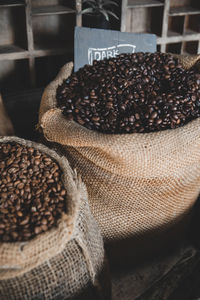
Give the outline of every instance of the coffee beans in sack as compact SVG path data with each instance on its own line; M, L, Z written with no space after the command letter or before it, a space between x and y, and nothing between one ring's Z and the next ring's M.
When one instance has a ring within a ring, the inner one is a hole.
M42 97L39 115L39 124L47 141L57 145L57 149L67 157L72 167L77 169L85 183L88 191L90 208L99 225L105 241L110 258L115 264L137 263L151 254L173 246L183 238L190 218L192 209L200 190L200 130L199 107L199 68L200 56L175 56L170 54L150 53L138 53L130 55L125 54L118 57L99 62L95 62L93 66L85 66L76 73L72 73L73 64L69 63L62 68L56 79L47 86Z

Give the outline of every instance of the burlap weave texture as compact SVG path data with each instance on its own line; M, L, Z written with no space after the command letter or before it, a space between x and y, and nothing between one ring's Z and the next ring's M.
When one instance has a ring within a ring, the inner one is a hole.
M5 137L0 139L0 143L13 142L28 146L33 147L48 155L58 163L63 173L62 180L66 189L67 213L64 213L59 221L57 226L27 242L5 243L0 243L0 299L5 300L20 299L74 299L78 300L87 299L110 299L109 282L105 260L103 242L99 229L89 209L87 191L85 186L77 175L70 167L66 158L60 156L53 151L42 145L14 137ZM102 272L107 281L106 286L102 280Z
M153 247L157 243L169 243L177 239L178 234L183 233L192 208L200 190L200 119L195 120L184 126L176 129L152 133L136 134L104 134L87 129L73 121L66 120L60 109L56 107L56 90L59 84L72 73L73 64L69 63L63 67L57 77L45 90L41 102L39 116L39 124L43 130L43 134L48 141L57 143L59 150L66 155L72 166L77 169L86 185L88 190L90 207L100 227L106 243L112 250L112 259L116 253L123 251L124 257L135 256L147 248ZM178 57L186 69L198 64L200 56L186 57ZM118 247L119 243L124 247Z

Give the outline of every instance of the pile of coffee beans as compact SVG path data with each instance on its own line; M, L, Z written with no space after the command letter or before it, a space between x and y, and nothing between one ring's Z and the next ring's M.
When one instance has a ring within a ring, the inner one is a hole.
M57 163L47 155L31 147L23 146L17 143L0 143L0 241L5 242L26 241L56 225L58 220L63 212L66 212L66 191L61 180L61 171Z
M178 59L169 54L157 53L137 53L133 54L121 54L116 58L100 61L94 61L93 66L86 65L68 78L57 88L57 102L63 113L69 120L73 120L89 129L96 130L105 133L137 133L150 132L179 127L200 116L200 74L196 73L195 69L186 70L179 64Z

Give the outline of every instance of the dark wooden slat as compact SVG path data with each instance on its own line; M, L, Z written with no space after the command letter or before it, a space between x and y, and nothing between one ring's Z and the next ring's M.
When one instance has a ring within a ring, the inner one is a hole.
M182 35L179 33L169 30L168 33L168 37L182 37L184 41L184 37L194 35L198 36L197 37L198 40L200 37L200 33L197 32L189 29L186 29L183 35Z
M33 28L31 13L31 0L25 0L26 2L26 6L25 10L26 14L26 28L27 34L28 50L30 55L29 60L29 74L30 78L31 86L35 86L36 82L35 69L35 61L33 57L31 55L32 52L34 47Z
M143 7L154 7L163 6L164 4L163 2L156 0L129 0L127 6L128 8Z
M29 53L28 51L21 48L15 45L2 45L4 46L0 46L0 60L12 60L28 58L29 57Z
M44 49L36 50L35 50L31 53L36 57L41 57L55 55L65 54L69 53L70 52L70 53L74 50L71 49L71 52L69 50L70 49L62 48L56 48L52 49L48 49L42 50Z
M186 16L184 17L183 26L183 33L184 35L187 27L188 20L188 16ZM185 42L182 42L181 45L181 52L179 53L184 54L185 46Z
M70 44L67 46L61 45L57 45L57 47L53 48L47 48L47 46L37 45L36 44L35 50L33 50L30 55L30 52L19 47L14 45L10 45L0 46L0 61L5 60L13 60L30 58L35 57L41 57L46 56L63 54L72 53L73 51L73 46L74 45Z
M32 55L36 57L40 57L44 56L55 55L71 53L73 52L73 43L68 43L68 45L65 44L60 42L57 42L57 45L54 41L54 46L52 49L52 44L51 42L47 43L49 42L41 44L35 44L34 51L33 49Z
M82 0L76 0L76 14L77 12L76 17L76 26L82 27L80 26L82 26L82 15L80 13L82 9Z
M73 9L69 8L65 6L58 5L55 5L51 6L44 6L32 8L32 15L35 16L41 15L62 14L68 14L77 12Z
M34 87L36 84L36 77L35 62L35 58L31 56L29 59L29 73L31 86Z
M10 7L23 6L25 5L24 1L16 0L9 0L11 1L7 0L2 0L4 1L0 1L0 8L3 7Z
M183 35L173 32L169 32L169 35L166 37L158 37L157 39L157 43L162 45L164 44L171 43L175 43L187 41L199 41L200 39L200 34L198 34L195 32L191 32Z
M200 14L200 9L196 9L192 7L188 6L183 6L185 7L177 7L171 8L169 12L169 16L178 16L191 15Z
M0 48L0 54L5 53L19 52L23 52L25 50L15 45L1 45Z
M26 0L26 25L27 37L28 45L28 49L31 53L32 49L33 51L34 45L33 32L33 28L31 14L31 2L30 0Z
M161 35L164 40L165 40L166 36L167 36L168 26L169 19L168 15L170 7L170 0L165 0L165 3L163 12L162 27L162 31ZM161 52L166 52L166 43L164 42L165 43L161 43L161 48L160 46Z
M183 35L184 36L194 35L197 34L199 39L200 39L200 32L195 31L190 29L185 29L185 31Z
M121 30L122 32L126 32L127 28L126 29L126 24L127 10L127 6L128 0L122 0L121 15Z

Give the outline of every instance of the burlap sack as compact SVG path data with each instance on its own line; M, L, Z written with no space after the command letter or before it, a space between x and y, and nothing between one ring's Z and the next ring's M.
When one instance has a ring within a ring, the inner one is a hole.
M62 180L67 191L67 214L63 214L59 222L57 227L39 235L28 242L4 243L0 243L0 300L50 299L54 300L71 299L92 299L110 299L109 290L109 280L105 263L104 250L102 238L99 230L88 206L87 193L85 186L70 167L66 158L58 156L55 152L42 145L27 141L14 137L0 138L0 142L10 142L14 141L20 144L33 147L47 154L57 162L63 172Z
M62 152L66 155L72 166L78 169L88 189L90 207L100 227L112 260L120 263L125 259L130 263L132 258L135 262L138 258L167 246L172 246L184 232L191 209L200 191L200 119L196 119L183 127L175 129L152 133L116 134L104 134L89 130L73 121L67 121L60 109L56 107L56 90L59 84L72 73L73 64L69 63L63 67L55 80L48 85L43 94L39 114L39 125L43 130L44 137L51 142L56 142ZM200 56L183 57L179 57L185 68L197 66Z

